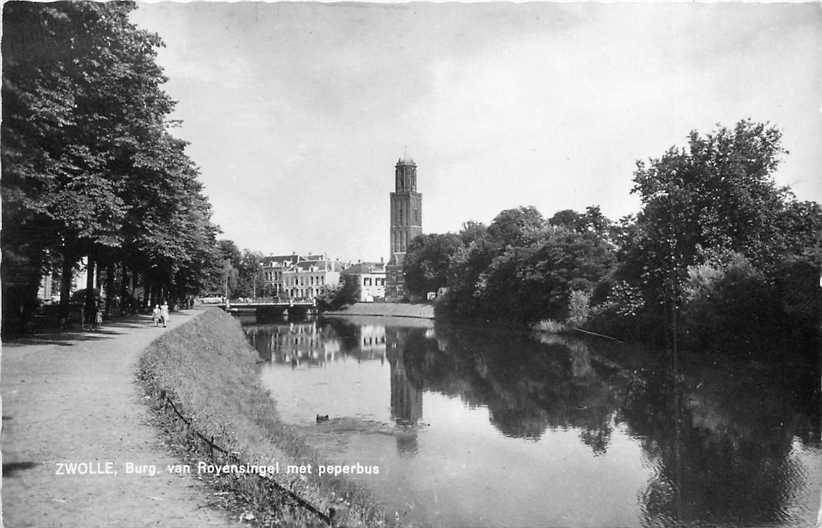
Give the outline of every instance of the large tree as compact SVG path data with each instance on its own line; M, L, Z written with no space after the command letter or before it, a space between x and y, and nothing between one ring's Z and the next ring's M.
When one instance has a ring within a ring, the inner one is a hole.
M545 220L541 213L533 206L527 206L504 210L497 215L487 229L487 239L492 243L500 247L510 246L515 247L523 247L531 245L541 237L546 224Z
M639 195L644 207L637 216L638 234L632 245L626 248L626 261L639 269L639 278L649 291L660 293L675 287L683 280L687 267L698 262L701 250L712 248L742 252L758 262L768 257L768 241L774 230L774 220L784 203L784 191L776 187L772 176L784 151L781 145L781 132L775 128L745 120L740 122L732 129L723 127L703 137L695 131L690 134L687 148L672 147L660 157L638 162L632 192Z
M413 239L409 245L404 262L405 286L408 292L415 296L424 297L427 292L435 292L441 287L446 286L450 263L452 256L464 246L459 235L451 233L421 235Z
M642 199L642 208L633 225L625 225L621 230L621 276L642 288L646 299L647 315L658 314L660 306L666 306L669 322L673 322L684 299L683 285L695 267L706 263L722 266L740 254L767 277L773 277L783 261L791 255L804 254L819 269L818 255L819 233L822 217L817 204L796 201L788 189L777 187L773 176L785 151L781 143L781 132L771 125L744 120L732 128L721 127L704 136L695 131L691 133L686 147L672 147L660 157L637 163L632 191Z
M59 261L62 265L61 299L66 304L74 266L82 256L87 258L89 288L94 284L95 268L105 267L109 287L117 275L125 285L126 265L116 274L115 264L129 262L132 278L139 272L149 290L152 283L165 297L184 282L190 287L199 282L187 272L198 273L201 265L194 260L209 253L214 233L209 208L197 179L197 171L184 152L185 144L167 134L173 102L161 88L166 79L156 61L157 50L162 44L158 35L139 29L128 20L135 4L131 2L93 3L89 2L41 4L12 1L4 5L3 32L2 138L3 254L18 257L3 261L4 285L31 284L21 290L29 300L42 264ZM4 295L4 313L13 311L27 299Z
M547 223L539 211L531 206L505 210L497 215L486 231L469 224L456 240L464 240L464 245L449 249L447 281L450 292L439 308L452 315L525 324L544 318L563 319L567 314L569 295L573 289L589 290L613 268L614 256L613 246L609 241L611 224L596 206L591 206L583 213L567 210L557 213Z

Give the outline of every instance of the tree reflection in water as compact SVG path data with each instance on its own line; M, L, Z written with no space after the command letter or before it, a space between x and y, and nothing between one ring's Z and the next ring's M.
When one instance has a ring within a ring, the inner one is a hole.
M641 495L643 514L648 526L709 523L729 525L789 522L794 493L806 485L801 467L792 455L795 441L818 447L820 437L819 364L807 364L796 367L761 363L752 360L707 358L704 354L678 357L678 372L672 372L668 354L543 335L540 343L516 333L437 327L435 339L426 338L422 332L409 330L399 347L405 350L407 376L421 389L459 397L469 405L487 405L493 425L507 436L538 440L548 428L578 429L581 440L597 455L606 453L614 426L624 424L631 435L640 440L654 475ZM802 351L792 350L794 357L803 357Z
M596 455L606 453L614 425L624 424L631 435L640 440L648 461L655 471L641 497L645 522L650 526L709 523L729 525L789 522L793 495L807 484L794 452L794 441L819 448L820 435L819 370L814 344L790 351L793 358L809 358L809 362L790 367L781 362L768 364L749 359L711 358L703 354L683 354L671 363L670 354L548 336L541 337L541 344L514 334L437 327L437 343L409 339L407 346L418 355L407 354L424 389L459 395L471 405L488 405L494 425L506 435L538 439L547 428L572 428L580 430L580 438ZM669 365L679 365L675 373Z
M392 420L407 428L397 436L397 449L405 456L412 456L418 449L415 425L423 419L423 392L435 392L460 399L469 407L487 407L491 423L502 435L536 442L550 430L574 430L595 456L607 454L614 429L619 428L639 441L652 476L638 496L645 526L791 524L796 509L794 496L809 484L796 455L797 448L820 448L820 370L813 343L792 347L791 358L811 357L810 361L777 362L681 353L674 362L669 352L550 336L530 336L515 332L442 326L433 329L349 324L339 319L304 328L281 326L257 348L263 357L279 363L298 356L309 364L335 360L335 355L387 361L390 367L390 403ZM293 335L318 336L294 343Z

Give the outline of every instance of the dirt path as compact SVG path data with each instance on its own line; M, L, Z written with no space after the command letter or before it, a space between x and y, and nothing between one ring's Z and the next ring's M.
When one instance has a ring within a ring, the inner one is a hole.
M193 475L179 476L168 472L165 466L176 463L150 423L149 408L141 402L142 394L135 380L137 361L142 351L166 329L153 327L148 317L136 317L104 327L100 332L43 335L2 344L2 440L3 462L2 499L3 520L6 527L140 527L159 526L176 527L233 526L226 514L208 507L212 494ZM59 463L89 463L92 470L104 470L108 461L116 474L58 475ZM156 476L125 473L128 463L156 466ZM169 330L196 316L196 310L172 314Z

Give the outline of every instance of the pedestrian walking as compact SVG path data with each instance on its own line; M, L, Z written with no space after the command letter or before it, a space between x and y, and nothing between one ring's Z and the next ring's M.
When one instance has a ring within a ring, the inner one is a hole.
M164 300L164 304L163 304L160 309L162 322L164 328L165 326L166 328L169 317L169 308L168 304Z
M159 305L155 305L155 306L152 313L152 319L154 323L154 324L156 328L159 324L161 316L161 311Z
M92 308L88 315L89 315L88 320L89 330L96 331L97 327L97 319L96 315L98 310L96 303L92 305Z

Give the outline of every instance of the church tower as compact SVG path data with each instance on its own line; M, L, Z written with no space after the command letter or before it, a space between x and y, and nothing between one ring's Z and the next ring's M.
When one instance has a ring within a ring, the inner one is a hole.
M390 194L390 247L389 260L387 268L386 295L387 300L401 300L404 296L404 277L402 273L402 267L407 248L411 240L422 233L421 205L422 195L417 192L417 165L410 157L402 156L395 165L395 191Z

